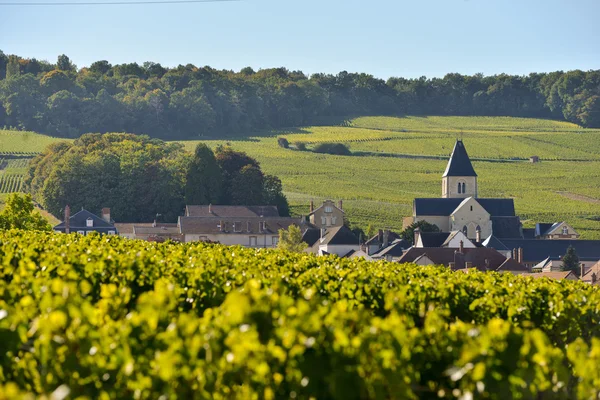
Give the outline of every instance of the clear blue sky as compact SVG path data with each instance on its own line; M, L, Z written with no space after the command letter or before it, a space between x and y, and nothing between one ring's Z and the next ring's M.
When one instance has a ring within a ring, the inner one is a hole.
M238 70L248 65L256 69L281 66L310 73L319 72L336 73L342 70L370 73L378 77L401 76L407 77L442 76L449 72L494 74L503 72L513 74L578 69L600 69L600 0L296 0L244 0L237 2L193 4L41 7L15 6L0 6L0 49L6 53L55 61L58 54L67 54L80 68L103 58L112 63L155 61L167 66L192 63L198 66L209 65L216 68ZM7 0L21 2L37 0Z

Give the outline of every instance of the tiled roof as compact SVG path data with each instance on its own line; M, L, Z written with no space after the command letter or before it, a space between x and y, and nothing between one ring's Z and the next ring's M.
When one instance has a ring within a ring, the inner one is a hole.
M399 257L403 255L404 251L405 251L411 247L411 245L408 241L401 239L395 241L387 247L371 255L372 258L383 258L387 256L395 257Z
M460 198L414 198L414 211L417 216L450 216L454 211L464 200ZM477 198L476 201L492 216L515 217L515 212L514 203L513 199L497 199Z
M187 205L185 215L191 217L237 217L241 218L260 217L280 217L276 206L248 206L226 205Z
M523 248L523 262L539 262L549 257L550 259L555 260L561 259L565 254L568 247L573 245L579 258L584 261L591 261L600 260L600 240L553 240L531 239L499 239L509 250Z
M378 233L372 237L365 242L366 245L376 245L381 246L383 243L379 233ZM388 243L392 243L394 240L401 239L400 235L399 234L392 231L388 231ZM383 236L384 232L382 232Z
M555 279L559 280L562 279L566 279L570 275L574 274L570 271L558 271L556 272L548 272L530 273L522 274L522 276L530 277L535 278L544 278Z
M595 273L596 279L595 283L596 282L600 281L600 261L598 261L598 262L588 269L588 271L581 278L581 280L585 282L592 283L592 277Z
M442 177L453 176L477 176L472 165L462 140L457 140L455 145L451 156L446 169Z
M421 242L423 247L441 247L448 238L451 233L445 232L421 232L420 235Z
M527 273L530 271L525 266L517 262L515 259L511 258L507 258L505 262L496 269L497 272L504 272L523 273Z
M463 249L463 254L458 253L456 249L450 248L418 248L412 247L397 261L401 263L412 262L424 254L436 264L449 266L451 263L455 263L455 268L460 269L465 267L467 263L471 263L473 267L482 270L486 270L486 265L488 270L496 270L506 261L506 257L494 249L486 248L467 248Z
M74 232L78 230L95 230L100 232L104 232L110 230L116 230L115 225L107 222L103 219L84 209L72 215L69 219L70 231ZM56 230L65 230L65 223L64 221L57 225L52 229ZM93 222L93 227L87 227L87 221L90 217Z
M491 216L493 235L500 239L505 238L522 239L521 228L521 224L519 216Z
M320 229L318 228L314 228L310 227L304 231L302 238L302 241L306 243L309 246L313 246L320 238Z
M231 218L217 217L179 217L179 225L182 234L194 234L198 235L207 234L276 234L281 229L288 229L290 225L301 225L301 220L296 218L278 217L258 218L254 217L250 218L241 218L235 217ZM264 221L266 224L266 229L262 230L259 224Z

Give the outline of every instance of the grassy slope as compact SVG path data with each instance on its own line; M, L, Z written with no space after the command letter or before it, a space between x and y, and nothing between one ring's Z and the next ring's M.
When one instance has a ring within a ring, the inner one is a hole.
M600 130L586 130L570 123L546 120L502 117L363 117L349 120L342 126L296 128L270 132L266 135L231 141L233 147L247 152L258 159L267 173L276 174L282 179L285 191L296 213L307 213L309 199L342 198L349 219L355 224L399 229L402 225L402 217L410 215L413 197L440 197L442 175L446 161L440 160L367 156L342 157L286 150L277 146L277 136L284 136L292 143L300 141L310 143L327 141L347 143L354 152L448 156L456 138L462 135L471 158L525 158L537 154L543 161L537 165L524 162L496 162L474 161L479 177L480 197L513 197L519 214L528 226L535 221L567 220L587 238L600 238L600 223L589 218L600 217L600 191ZM14 151L33 151L26 145L20 147L13 140ZM186 148L192 151L197 141L185 141ZM204 141L213 147L225 141Z

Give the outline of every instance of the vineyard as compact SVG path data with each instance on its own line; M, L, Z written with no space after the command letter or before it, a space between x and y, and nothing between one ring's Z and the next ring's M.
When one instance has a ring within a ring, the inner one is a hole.
M452 272L445 268L363 261L205 244L152 243L95 235L87 236L11 231L0 234L0 398L19 399L29 394L54 398L216 399L311 398L348 399L486 398L495 399L597 399L600 389L600 289L578 282L525 278L509 274Z
M440 179L456 138L462 136L479 178L479 189L481 197L511 197L515 199L516 210L527 227L536 222L567 221L587 239L600 239L600 130L585 129L567 122L525 118L495 117L361 117L347 120L338 126L302 127L257 133L248 137L231 139L230 143L236 149L244 151L258 160L265 172L279 176L294 213L306 215L310 199L318 202L326 198L343 199L346 215L352 223L362 227L401 229L403 217L411 215L413 198L418 197L437 197L441 194ZM285 137L292 145L301 142L312 145L324 142L346 143L357 156L337 156L285 149L277 146L277 137ZM11 138L11 152L42 151L30 141L19 139L18 135L0 134L0 141ZM199 141L184 141L185 148L192 152ZM535 154L543 161L534 165L525 161ZM228 140L204 140L211 146L225 144ZM48 144L60 140L39 135ZM32 133L18 133L24 137Z

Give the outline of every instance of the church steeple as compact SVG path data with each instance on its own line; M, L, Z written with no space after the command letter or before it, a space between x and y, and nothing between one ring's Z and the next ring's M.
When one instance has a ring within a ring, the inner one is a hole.
M477 175L472 165L462 140L457 140L442 179L442 198L458 198L477 197Z

